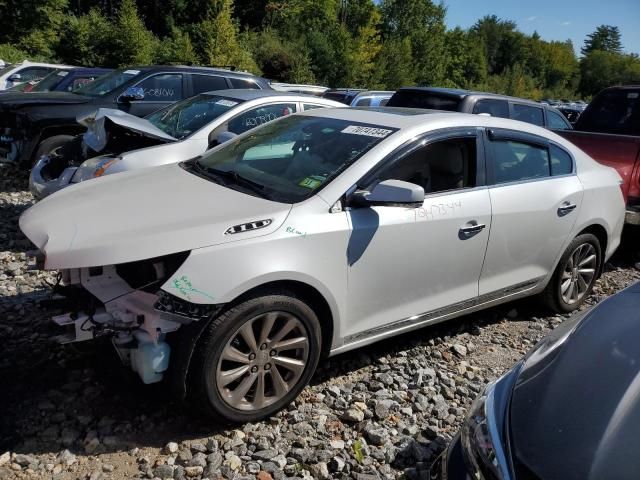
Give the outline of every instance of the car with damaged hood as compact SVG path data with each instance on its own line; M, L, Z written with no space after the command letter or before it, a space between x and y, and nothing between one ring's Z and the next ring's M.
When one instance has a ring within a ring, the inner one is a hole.
M146 383L162 381L180 398L186 398L218 420L241 422L267 417L290 403L307 384L321 358L520 297L539 294L548 305L561 313L577 309L589 294L607 259L618 247L624 220L624 204L617 171L599 164L563 138L537 126L511 120L458 113L395 109L325 108L291 115L250 130L194 159L180 163L110 175L61 190L30 207L20 218L20 228L41 252L33 258L39 268L60 270L61 283L54 291L66 295L69 313L55 318L57 324L69 330L59 339L65 343L110 337L123 362L135 370Z
M101 109L94 113L78 119L79 124L87 126L86 132L38 160L30 174L30 189L36 198L41 198L69 185L105 175L188 160L223 142L255 127L289 114L316 108L343 107L340 103L314 96L269 90L252 90L246 89L204 93L169 106L143 119L112 109Z
M635 442L640 428L640 346L637 339L640 334L640 283L636 283L593 307L566 320L545 337L521 360L500 378L489 384L473 403L459 433L432 467L428 478L436 480L466 480L479 478L489 480L524 480L535 479L592 480L605 479L628 480L637 479L640 463Z
M13 92L0 95L0 161L14 163L30 168L34 165L36 160L65 144L75 136L83 133L86 129L77 123L77 116L85 116L101 108L112 108L140 117L148 115L175 102L203 92L234 88L271 89L266 80L247 73L215 68L171 65L153 65L118 69L72 92L39 92L35 93Z

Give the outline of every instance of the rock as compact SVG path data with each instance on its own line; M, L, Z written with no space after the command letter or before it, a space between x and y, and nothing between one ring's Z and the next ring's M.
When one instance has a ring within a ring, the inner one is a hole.
M206 454L199 452L194 455L192 459L187 462L188 467L189 466L200 466L204 468L207 464Z
M518 312L516 309L512 309L506 314L507 318L512 319L514 319L518 317Z
M206 458L207 464L213 468L214 469L215 469L219 468L222 464L224 460L223 456L220 452L216 451L216 452L209 454Z
M164 448L164 453L167 454L173 454L177 452L178 452L178 444L175 442L169 442Z
M92 454L97 450L100 445L100 441L97 437L93 437L84 444L84 449L86 454Z
M257 479L258 480L273 480L273 478L270 473L269 473L265 471L259 471L256 477Z
M329 479L330 475L327 464L323 462L320 462L310 466L310 470L312 475L314 479Z
M77 457L68 450L65 449L65 450L60 453L57 458L58 463L60 463L67 466L73 465L77 461Z
M205 469L201 466L188 466L184 468L186 476L189 477L196 477L202 474L204 470Z
M272 459L276 456L278 455L278 451L274 449L267 449L265 450L257 451L252 454L252 458L258 460L267 461Z
M242 461L239 457L235 455L231 455L226 461L226 463L229 467L231 470L235 471L239 470L242 465Z
M103 472L109 473L114 471L115 467L111 464L103 464L102 467Z
M374 410L375 414L378 419L384 420L392 413L399 411L399 405L396 401L387 399L385 400L379 400L376 404Z
M344 441L340 439L335 439L330 441L330 446L331 448L340 450L344 449L345 445Z
M37 459L29 455L23 454L16 454L14 459L13 460L15 464L17 464L22 467L27 467L31 465L35 465L38 463Z
M177 457L181 462L185 463L192 459L194 457L189 449L183 449L178 452L178 456Z
M376 427L370 424L365 430L365 434L367 439L371 444L380 446L386 442L389 437L389 432L385 429L380 427Z
M1 455L0 456L0 467L3 466L9 462L11 458L10 452L7 451Z
M364 412L356 408L351 408L347 409L341 417L342 420L349 422L360 422L364 420Z
M461 357L465 357L467 354L467 349L464 345L460 344L453 344L452 349L457 355Z
M153 474L157 477L161 479L172 479L174 476L174 467L166 464L162 464L155 467Z
M341 472L344 470L345 466L345 460L338 456L334 456L331 460L329 464L329 468L334 472Z

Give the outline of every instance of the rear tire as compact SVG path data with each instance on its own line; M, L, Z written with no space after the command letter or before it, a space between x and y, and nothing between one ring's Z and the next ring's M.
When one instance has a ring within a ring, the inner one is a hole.
M224 311L210 322L200 338L191 363L192 367L189 377L189 386L196 406L213 419L227 423L239 423L258 420L272 415L293 401L310 380L318 364L322 346L320 322L311 307L292 292L263 292L255 296L244 299Z
M46 139L39 143L38 147L35 154L32 159L32 166L44 155L50 154L55 150L61 147L67 143L75 137L71 135L56 135Z
M578 309L591 292L601 268L602 256L600 243L596 236L589 234L580 234L569 245L562 256L550 281L542 295L544 301L549 308L560 313L567 313Z

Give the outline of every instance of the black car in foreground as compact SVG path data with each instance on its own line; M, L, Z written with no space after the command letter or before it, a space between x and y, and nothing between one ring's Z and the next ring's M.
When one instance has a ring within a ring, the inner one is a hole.
M640 432L640 281L594 307L564 322L534 347L526 356L501 378L487 386L484 392L475 400L459 433L431 470L431 479L463 480L472 479L497 480L595 480L608 479L623 480L640 478L640 458L638 447Z
M0 95L0 161L13 162L29 167L41 156L56 149L87 128L76 123L77 116L88 114L100 108L115 108L140 117L145 116L170 104L203 92L235 88L272 89L265 79L246 73L214 68L170 65L172 66L143 66L118 69L73 92L15 92Z

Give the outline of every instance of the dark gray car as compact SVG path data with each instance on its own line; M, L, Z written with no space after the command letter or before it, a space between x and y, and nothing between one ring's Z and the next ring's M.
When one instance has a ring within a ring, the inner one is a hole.
M570 122L554 107L525 99L490 93L448 88L426 87L404 87L396 91L386 105L390 107L404 107L443 110L477 114L486 114L496 117L509 118L552 129L572 129Z
M640 281L563 324L540 342L504 376L487 387L474 403L460 432L438 462L432 468L432 479L463 480L473 478L509 480L637 479L640 471L640 457L637 453L637 438L640 431L640 297Z

